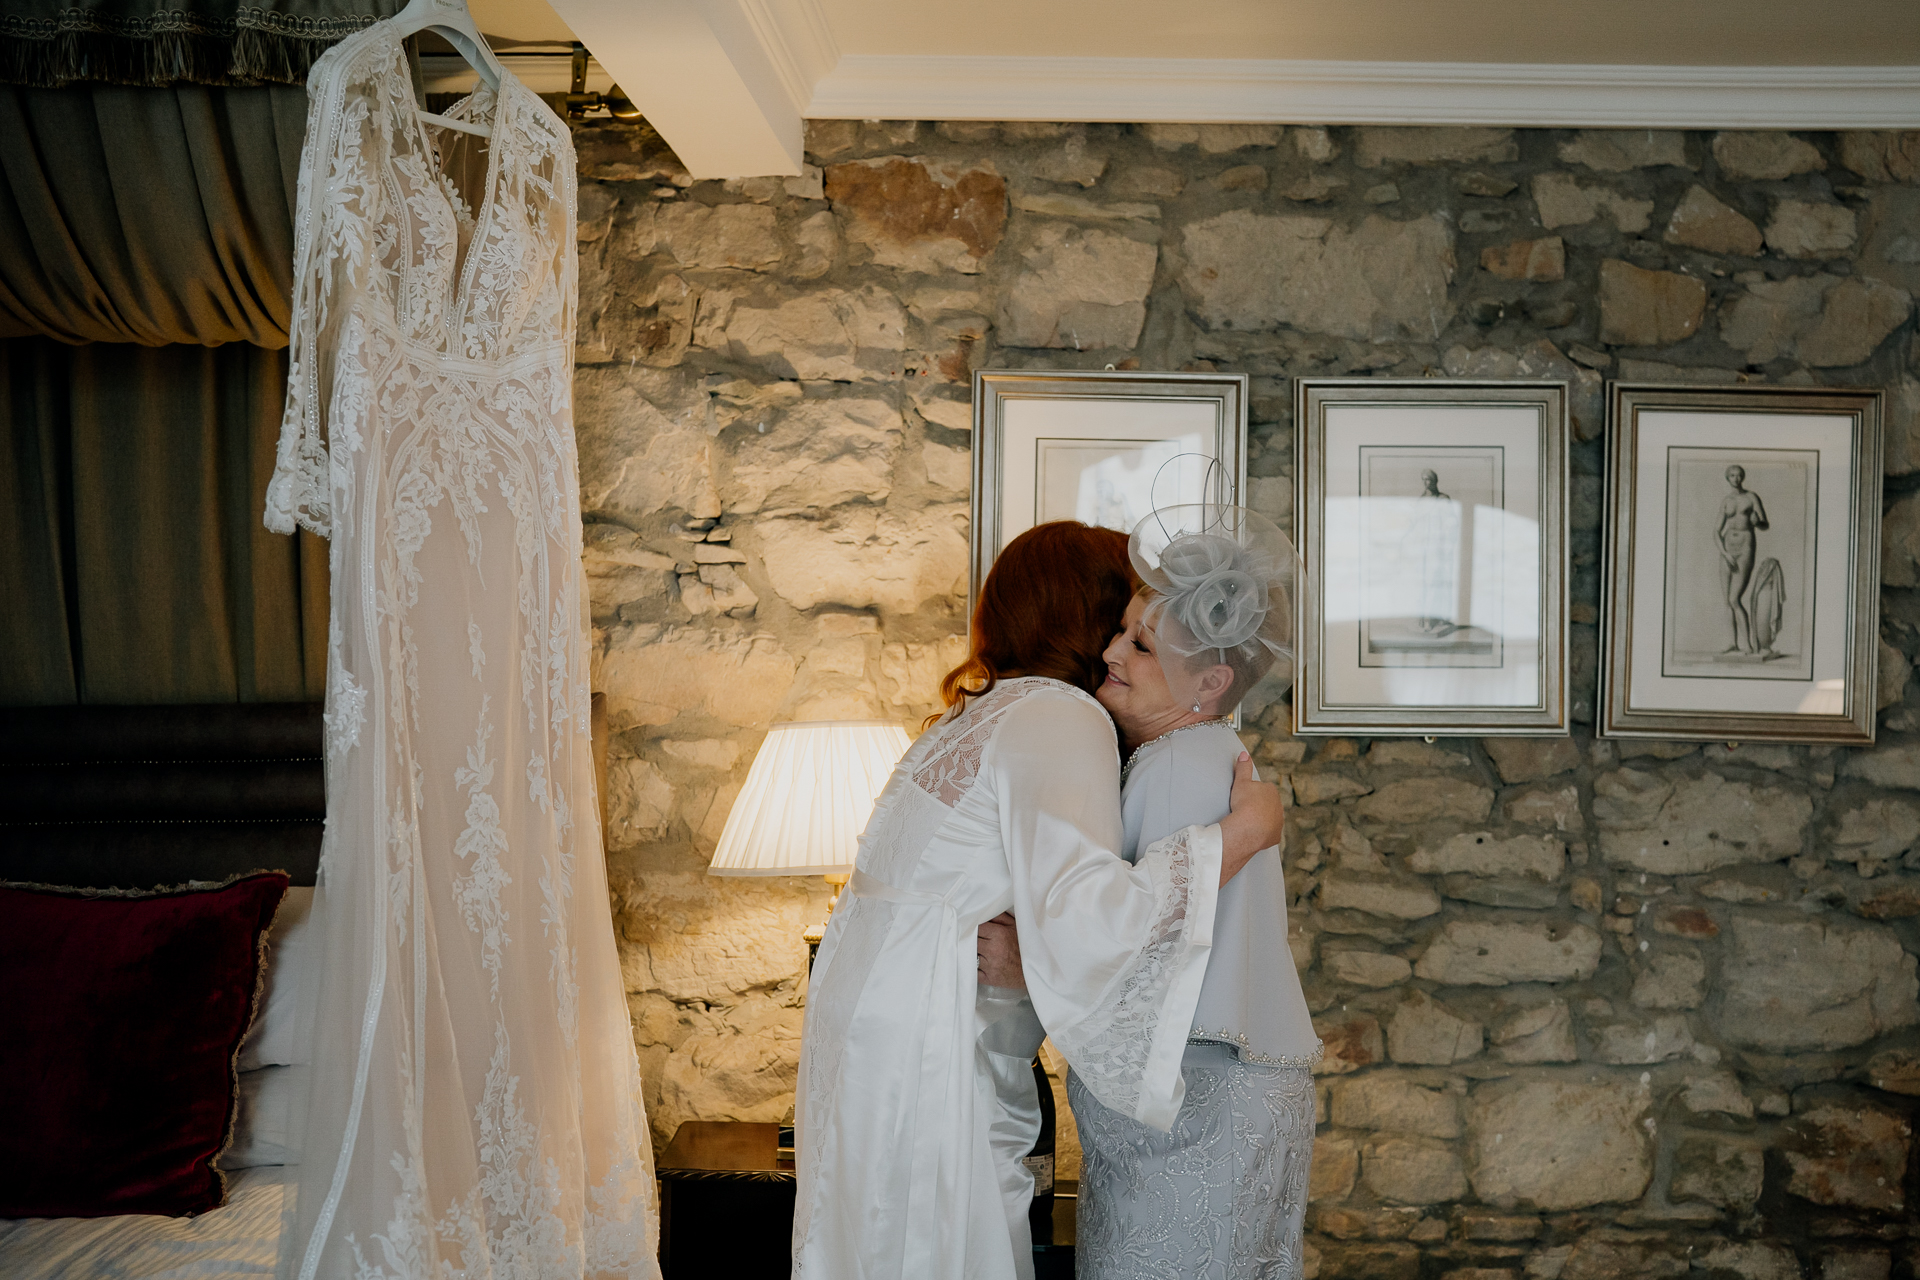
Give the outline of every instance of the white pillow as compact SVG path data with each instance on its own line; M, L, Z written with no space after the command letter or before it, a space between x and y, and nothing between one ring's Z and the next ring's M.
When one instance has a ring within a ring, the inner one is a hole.
M217 1162L222 1169L229 1171L264 1166L297 1165L300 1161L306 1108L308 1068L304 1066L272 1066L240 1073L239 1105L232 1142Z
M266 983L259 1009L240 1050L238 1066L243 1074L265 1066L301 1064L311 1061L311 1010L320 950L319 926L314 909L315 891L312 887L289 887L269 932Z

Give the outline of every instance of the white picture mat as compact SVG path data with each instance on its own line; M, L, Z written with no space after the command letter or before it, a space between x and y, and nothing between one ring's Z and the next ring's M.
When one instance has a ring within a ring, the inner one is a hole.
M1421 405L1329 404L1324 407L1325 508L1320 565L1322 613L1318 646L1324 705L1347 707L1539 707L1545 704L1541 647L1541 560L1545 494L1540 489L1542 435L1540 409L1530 405ZM1395 599L1391 585L1370 592L1363 577L1362 554L1370 530L1380 527L1372 506L1390 523L1397 515L1412 519L1414 499L1368 498L1362 494L1362 448L1504 450L1504 498L1499 508L1475 504L1470 558L1474 582L1468 621L1500 636L1500 667L1362 666L1361 620L1405 612L1405 599Z
M1001 402L1000 548L1037 523L1052 519L1075 519L1127 531L1150 511L1155 500L1164 505L1199 501L1203 496L1206 466L1191 459L1168 469L1156 494L1151 487L1162 462L1179 453L1191 453L1222 462L1224 404L1218 397L1190 399L1122 397L1004 395ZM1073 509L1064 508L1071 492Z
M1852 420L1828 414L1728 413L1644 409L1638 414L1633 456L1634 509L1630 656L1625 701L1627 711L1683 711L1845 715L1846 703L1851 532ZM1812 678L1804 681L1679 677L1662 674L1668 496L1668 449L1692 447L1818 451Z

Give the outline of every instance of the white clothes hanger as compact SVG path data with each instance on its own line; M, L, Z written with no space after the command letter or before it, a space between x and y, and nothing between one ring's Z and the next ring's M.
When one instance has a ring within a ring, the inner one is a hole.
M491 90L498 91L505 71L474 23L464 0L411 0L392 20L394 33L402 37L427 29L446 39L473 68L481 81ZM437 115L416 107L416 115L427 124L485 137L492 135L490 127Z

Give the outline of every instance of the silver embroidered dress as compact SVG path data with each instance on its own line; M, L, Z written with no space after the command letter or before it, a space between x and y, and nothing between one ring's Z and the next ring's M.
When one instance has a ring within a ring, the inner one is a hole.
M574 155L566 125L511 75L447 113L492 126L489 140L420 122L400 40L381 22L335 46L314 66L298 199L292 360L287 413L265 521L284 533L299 523L330 539L332 597L326 724L328 814L316 907L324 922L325 962L316 1006L312 1095L294 1222L283 1238L282 1275L333 1280L566 1279L657 1276L650 1141L608 904L589 745L589 674L571 395L576 272Z
M1219 892L1212 945L1182 1068L1186 1094L1170 1133L1149 1128L1105 1105L1076 1073L1069 1076L1068 1089L1083 1149L1076 1254L1078 1280L1296 1280L1302 1269L1302 1232L1315 1124L1311 1066L1321 1054L1287 943L1285 886L1279 849L1262 850ZM1189 824L1215 821L1225 815L1241 741L1226 725L1214 723L1177 730L1143 746L1132 761L1122 793L1126 856Z

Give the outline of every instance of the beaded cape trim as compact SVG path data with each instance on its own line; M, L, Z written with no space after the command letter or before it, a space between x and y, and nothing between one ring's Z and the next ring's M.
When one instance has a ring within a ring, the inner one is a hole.
M1325 1048L1323 1040L1316 1040L1314 1048L1306 1054L1294 1055L1266 1055L1244 1048L1248 1041L1247 1034L1221 1029L1211 1032L1196 1025L1186 1043L1190 1045L1202 1045L1219 1044L1236 1050L1240 1061L1260 1065L1293 1068L1313 1068L1323 1060Z
M1129 756L1123 765L1120 774L1121 784L1124 788L1139 755L1149 747L1180 733L1195 729L1205 728L1226 723L1227 717L1215 717L1210 719L1177 728L1139 745Z

